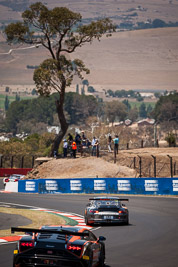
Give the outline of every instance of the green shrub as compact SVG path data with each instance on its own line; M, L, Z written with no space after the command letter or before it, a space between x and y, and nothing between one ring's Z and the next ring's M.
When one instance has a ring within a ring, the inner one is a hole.
M175 147L176 145L176 138L175 133L174 135L171 131L169 134L168 132L168 135L165 139L169 145L169 147Z

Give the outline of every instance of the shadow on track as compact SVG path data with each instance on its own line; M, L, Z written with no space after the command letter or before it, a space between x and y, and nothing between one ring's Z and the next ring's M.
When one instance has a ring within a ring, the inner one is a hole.
M99 223L101 224L96 225L98 224L92 225L93 228L102 227L112 227L110 226L115 227L119 227L117 226L122 227L127 227L136 226L133 224L129 224L131 223L127 224L123 224L125 223L121 224L123 223L117 224L109 223L111 224L107 223Z

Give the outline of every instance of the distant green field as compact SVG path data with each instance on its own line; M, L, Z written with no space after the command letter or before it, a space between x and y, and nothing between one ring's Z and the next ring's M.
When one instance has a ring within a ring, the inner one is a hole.
M7 96L0 94L0 109L4 109L5 97ZM15 102L16 97L17 96L8 96L9 101L11 104L14 100ZM24 96L20 97L21 100L30 99L34 98L34 96Z
M140 106L143 102L133 101L135 102L129 101L129 103L131 106L131 108L134 108L136 105L137 109L139 109ZM0 109L4 109L5 97L5 95L0 94ZM144 102L146 106L147 107L149 105L151 105L153 109L155 106L156 102ZM34 96L24 96L20 97L21 100L30 99L34 98ZM8 98L10 102L10 103L14 101L15 101L16 97L14 96L8 96Z
M130 102L129 100L129 105L130 103L132 109L133 107L134 109L135 105L138 110L140 106L143 102ZM144 103L146 106L147 108L150 104L152 107L153 108L154 108L156 103L157 102L144 102Z

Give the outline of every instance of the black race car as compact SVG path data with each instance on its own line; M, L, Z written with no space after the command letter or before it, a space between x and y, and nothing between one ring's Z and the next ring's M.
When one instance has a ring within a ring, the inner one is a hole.
M25 234L18 242L17 247L14 251L13 267L50 267L54 266L67 267L91 267L98 266L103 267L105 259L105 247L104 243L105 239L102 235L98 238L89 230L85 228L74 227L68 226L44 226L40 229L18 228L14 227L10 228L12 233L17 232L24 232Z
M127 208L123 203L122 205L121 201L128 201L128 199L115 197L100 196L100 197L89 198L89 203L88 203L85 209L85 213L84 215L85 219L85 223L88 225L94 224L109 223L120 223L129 224L129 213Z

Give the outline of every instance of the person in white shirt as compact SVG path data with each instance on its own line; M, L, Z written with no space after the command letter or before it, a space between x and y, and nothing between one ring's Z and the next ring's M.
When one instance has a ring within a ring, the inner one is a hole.
M95 156L96 154L96 139L97 138L93 137L91 145L92 145L92 156Z
M63 142L63 154L64 158L67 157L67 153L68 143L66 139L64 139Z

